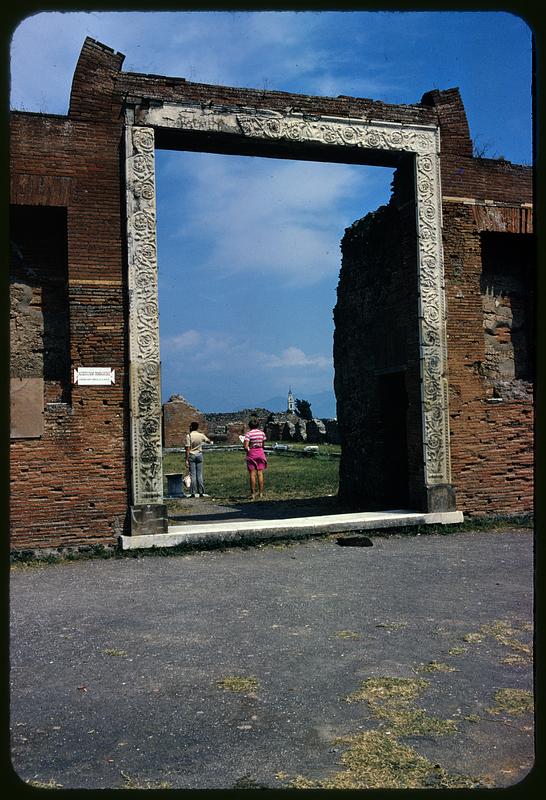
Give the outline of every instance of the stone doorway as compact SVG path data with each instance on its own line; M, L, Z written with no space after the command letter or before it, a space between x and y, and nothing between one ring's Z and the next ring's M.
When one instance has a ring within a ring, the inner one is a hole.
M414 125L274 111L245 108L184 103L141 103L126 104L126 180L128 267L131 434L133 505L164 516L161 433L161 395L160 391L154 148L176 149L389 166L410 165L414 178L417 246L416 259L419 302L418 315L420 358L423 475L429 510L452 510L447 393L447 348L441 229L441 202L438 128L430 125Z

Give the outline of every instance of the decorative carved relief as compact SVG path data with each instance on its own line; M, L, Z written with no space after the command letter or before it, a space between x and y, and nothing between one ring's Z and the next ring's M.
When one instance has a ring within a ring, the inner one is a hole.
M126 138L126 166L127 202L129 316L129 344L131 387L132 480L133 504L161 503L163 493L161 423L159 325L158 312L156 234L154 143L153 129L128 126Z
M441 233L442 226L438 129L433 127L317 116L305 117L301 114L233 108L171 103L136 111L138 124L189 131L230 134L264 140L281 140L297 143L316 142L337 147L402 151L414 154L417 216L419 285L419 302L425 482L429 485L450 483L449 424L447 393L447 359L446 314ZM135 128L133 136L134 155L131 163L136 183L132 189L133 201L138 208L130 227L135 237L141 234L149 246L148 251L135 253L135 281L138 286L141 281L150 289L144 303L144 290L140 298L138 324L142 337L137 345L151 358L155 357L157 328L152 325L156 287L148 278L148 271L155 273L155 238L150 230L155 224L155 212L152 208L154 191L153 166L153 132L148 128Z

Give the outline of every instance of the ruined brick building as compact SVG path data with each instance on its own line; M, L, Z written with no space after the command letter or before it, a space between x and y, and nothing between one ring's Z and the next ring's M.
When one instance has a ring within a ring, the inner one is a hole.
M452 490L456 496L449 502L468 513L490 515L529 512L533 504L533 436L535 240L533 234L531 170L502 160L474 158L464 111L456 92L427 93L422 102L438 105L446 122L442 130L442 231L445 287L448 411ZM423 506L426 484L422 476L422 376L419 370L424 351L418 335L422 293L430 286L419 287L415 268L416 232L412 188L413 176L408 170L397 170L391 202L347 228L342 244L342 264L335 315L334 354L336 365L336 390L342 441L358 443L344 450L340 479L341 493L350 498L356 495L368 508ZM440 425L430 438L447 432ZM443 312L441 307L427 313Z
M341 458L341 495L366 507L395 503L425 511L459 509L466 513L509 514L532 510L533 402L533 303L534 269L532 169L504 161L474 158L464 108L457 89L429 92L413 105L389 105L375 100L347 97L327 98L199 84L178 78L122 72L124 56L89 38L84 42L74 75L67 116L17 112L10 113L11 237L11 539L13 549L115 543L119 534L166 529L161 460L162 449L155 223L155 148L161 148L378 165L396 168L392 202L347 229L336 305L334 350Z
M162 420L163 432L162 443L164 448L180 448L184 446L186 436L189 431L191 422L198 422L200 431L205 434L208 434L209 427L205 415L188 402L182 395L172 395L162 408Z

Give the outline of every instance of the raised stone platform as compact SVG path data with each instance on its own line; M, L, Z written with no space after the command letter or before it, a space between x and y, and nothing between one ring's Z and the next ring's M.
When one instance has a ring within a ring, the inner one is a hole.
M241 520L225 522L205 522L194 524L169 525L167 533L133 536L120 536L120 543L123 550L173 547L183 543L197 546L208 543L237 542L260 539L265 541L274 539L305 537L312 535L323 535L333 533L352 532L393 527L400 527L435 524L445 525L461 523L464 519L461 511L432 513L423 513L399 510L381 512L362 512L271 520Z

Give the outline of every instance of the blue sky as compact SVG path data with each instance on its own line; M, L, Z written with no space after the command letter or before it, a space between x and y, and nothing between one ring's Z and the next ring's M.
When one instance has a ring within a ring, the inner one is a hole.
M310 399L315 415L333 416L332 314L340 264L339 241L349 224L388 201L392 171L371 167L161 151L157 153L157 185L160 318L163 400L178 392L203 411L224 411L257 405L282 406L290 385L297 397ZM11 41L11 108L66 115L72 76L85 35L93 37L126 56L123 70L183 77L193 81L331 96L341 94L372 98L389 103L418 103L424 91L460 87L475 144L490 157L502 156L515 163L532 163L531 32L524 19L502 12L124 12L42 12L20 22Z

